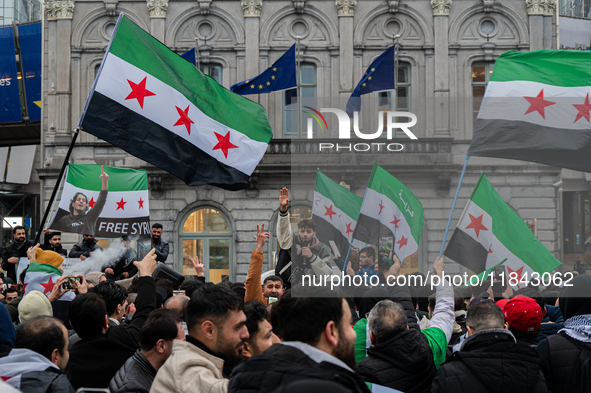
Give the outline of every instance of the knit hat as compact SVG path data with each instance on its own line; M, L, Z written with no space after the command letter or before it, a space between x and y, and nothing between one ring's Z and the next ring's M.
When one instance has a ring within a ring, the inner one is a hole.
M45 251L38 247L35 254L36 260L39 263L44 263L52 265L58 268L60 267L64 259L61 255L53 251L49 250Z
M540 327L543 316L541 308L535 300L531 298L519 295L507 301L502 309L506 322L515 329L525 332L536 332Z
M22 324L35 317L44 315L49 316L53 316L52 306L47 297L38 291L32 291L25 295L18 306L19 319Z
M96 272L91 272L87 273L85 277L87 281L95 286L99 285L100 279L103 276L105 276L105 273L94 271Z

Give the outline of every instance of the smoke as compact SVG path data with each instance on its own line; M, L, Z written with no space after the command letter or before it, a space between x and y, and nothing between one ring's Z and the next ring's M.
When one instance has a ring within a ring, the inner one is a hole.
M84 275L92 271L101 271L103 268L115 266L117 262L121 259L127 250L122 240L118 239L117 241L112 241L107 249L94 251L89 258L69 264L64 263L63 268L64 270L63 275Z

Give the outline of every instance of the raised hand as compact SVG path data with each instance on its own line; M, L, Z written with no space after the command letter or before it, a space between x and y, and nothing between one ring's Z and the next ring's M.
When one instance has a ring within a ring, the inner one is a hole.
M204 264L199 262L198 256L193 257L195 258L190 258L191 261L194 267L198 277L204 277L205 275L205 269Z
M388 271L388 276L391 276L398 277L400 273L401 267L401 263L399 259L396 255L392 255L392 258L393 262Z
M280 191L279 204L280 202L280 211L284 213L287 211L287 207L289 200L289 193L288 189L284 187Z
M64 283L65 279L69 277L70 276L63 276L58 278L51 292L48 296L48 301L53 302L61 298L66 292L70 291L69 289L63 290L62 289L62 284Z
M102 185L101 190L108 190L108 184L109 176L105 171L104 173L103 165L101 165L101 173L100 178L102 182Z
M444 256L440 257L442 258L437 257L433 265L433 269L436 275L437 275L441 278L443 278L442 276L444 268Z
M157 265L155 251L153 248L141 261L137 261L133 262L138 269L138 277L151 276L156 269Z
M263 228L259 229L259 225L257 223L257 235L253 238L256 240L257 246L255 250L259 252L262 252L267 239L271 236L268 232L264 232L264 223L262 223L262 227Z
M40 244L38 243L34 246L29 248L26 253L28 258L30 262L36 262L36 250L39 248ZM9 263L13 263L9 259L8 261ZM16 258L14 259L17 259L16 263L18 263L18 259Z

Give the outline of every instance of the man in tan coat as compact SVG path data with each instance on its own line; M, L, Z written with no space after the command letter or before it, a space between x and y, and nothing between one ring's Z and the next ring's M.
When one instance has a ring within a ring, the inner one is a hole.
M158 372L150 391L152 393L187 393L191 392L223 393L227 392L228 378L234 365L240 362L245 340L250 337L246 325L246 317L243 311L243 304L240 298L226 286L208 283L201 286L193 295L186 309L186 320L189 333L185 341L174 340L172 354Z

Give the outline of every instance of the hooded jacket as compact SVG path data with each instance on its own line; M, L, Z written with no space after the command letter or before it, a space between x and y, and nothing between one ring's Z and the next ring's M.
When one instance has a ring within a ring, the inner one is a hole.
M235 368L230 378L228 393L248 393L252 392L265 393L284 391L295 382L304 383L313 390L320 384L325 392L337 391L342 392L369 393L369 389L362 379L340 360L309 345L299 342L286 342L279 344L275 344L261 354L247 360Z
M515 339L509 331L502 329L489 329L477 333L464 340L460 351L455 353L439 370L432 385L431 393L447 392L460 393L464 392L509 393L544 393L548 392L545 379L538 363L539 359L534 349L525 345L517 344Z
M75 393L64 372L39 353L33 351L28 349L19 348L11 351L9 355L0 359L0 373L7 384L19 390L24 393Z

